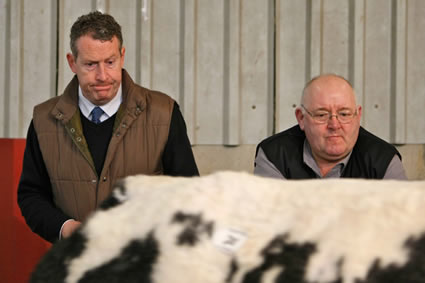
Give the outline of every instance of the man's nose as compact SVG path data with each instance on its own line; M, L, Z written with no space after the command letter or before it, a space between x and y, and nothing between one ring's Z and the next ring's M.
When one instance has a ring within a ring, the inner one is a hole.
M96 72L96 79L102 81L106 80L106 72L104 64L100 63L101 64L98 64Z
M331 128L339 128L341 126L339 121L338 118L337 114L331 114L329 117L328 123L328 127Z

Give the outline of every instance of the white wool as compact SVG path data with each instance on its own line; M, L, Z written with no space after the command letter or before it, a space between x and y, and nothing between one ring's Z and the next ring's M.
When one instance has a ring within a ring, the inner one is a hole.
M410 236L416 237L425 231L425 219L422 214L425 203L425 182L401 181L380 181L347 179L287 181L258 177L245 173L221 172L209 176L188 178L136 176L125 178L126 196L120 196L124 203L105 211L97 211L82 228L89 241L81 256L71 261L66 282L77 282L86 271L97 267L119 255L120 251L133 239L144 239L151 230L160 244L160 255L154 267L154 281L167 283L226 282L232 257L238 262L239 268L232 282L240 282L246 272L255 268L263 261L260 251L277 236L287 234L289 243L314 243L318 250L309 258L306 280L320 283L334 280L338 274L337 266L342 260L343 283L353 283L355 278L363 279L375 260L379 257L382 268L391 263L401 265L407 261L407 250L402 246ZM222 249L204 233L201 237L201 242L194 246L176 246L176 239L183 227L179 224L172 224L171 219L178 210L184 213L201 214L204 221L213 221L215 231L236 231L245 237L240 248L233 253ZM275 278L280 270L278 266L264 276L266 282Z

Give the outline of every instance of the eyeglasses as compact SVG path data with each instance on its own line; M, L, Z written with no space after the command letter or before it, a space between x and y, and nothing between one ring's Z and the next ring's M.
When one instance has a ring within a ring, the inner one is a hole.
M357 114L357 108L355 112L353 112L348 109L341 110L336 113L338 114L333 114L329 111L319 110L313 113L312 113L306 109L304 105L301 104L301 107L317 122L321 124L327 123L334 116L336 117L339 122L343 124L350 123Z

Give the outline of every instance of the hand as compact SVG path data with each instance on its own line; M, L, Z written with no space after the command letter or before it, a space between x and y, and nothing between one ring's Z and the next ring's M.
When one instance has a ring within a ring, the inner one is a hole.
M81 224L81 222L73 220L69 220L63 225L62 232L62 238L66 238L70 236Z

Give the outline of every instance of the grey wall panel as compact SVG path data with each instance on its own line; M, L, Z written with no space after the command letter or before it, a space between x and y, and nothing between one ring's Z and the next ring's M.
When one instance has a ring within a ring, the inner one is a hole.
M288 128L296 124L295 113L295 108L299 106L302 90L307 80L310 79L310 50L311 40L306 38L309 37L311 29L311 3L306 3L309 1L299 1L286 0L278 2L276 16L277 14L276 29L276 42L277 46L276 51L276 117L276 131L278 132Z
M191 142L195 144L197 143L195 134L196 130L196 110L195 112L196 104L196 95L197 91L195 82L197 77L196 66L196 44L195 46L197 29L196 22L197 0L184 0L185 5L181 5L181 12L182 38L180 46L181 46L180 76L181 80L180 89L180 93L184 95L180 97L180 104L182 112L186 122L188 136Z
M139 8L144 11L140 16L141 24L133 23L133 31L138 29L139 38L141 38L140 55L136 61L141 65L141 84L146 87L164 92L178 101L181 107L184 108L183 93L183 75L181 74L183 71L184 45L182 44L184 40L184 10L183 1L174 1L161 0L157 1L142 1Z
M137 77L136 81L140 83L145 87L165 92L177 100L179 100L180 74L180 54L181 50L180 46L182 34L180 34L183 29L181 19L181 1L168 1L162 0L156 1L145 0L141 1L136 1L136 8L135 18L128 22L129 35L135 37L133 45L136 45L135 56L126 58L126 64L130 64L129 59L134 62L136 70L134 77ZM119 2L116 6L120 6Z
M56 81L56 42L57 12L56 1L48 0L33 1L29 0L24 0L24 7L23 27L24 39L21 49L23 53L22 72L22 80L21 84L23 98L21 106L22 112L20 117L21 121L18 134L24 135L32 117L33 106L55 96Z
M357 100L357 104L363 105L364 81L364 54L365 42L364 38L365 32L365 4L366 0L350 0L350 22L352 30L350 32L351 45L350 49L349 68L349 74L348 78L352 84L354 88L356 95Z
M118 1L108 1L107 12L113 15L122 28L123 40L124 40L123 45L126 49L124 67L136 82L140 84L140 51L141 53L140 44L140 24L141 10L140 1L134 0Z
M20 1L9 1L9 25L5 27L9 30L7 33L9 37L7 41L8 45L6 49L8 52L5 57L7 67L8 67L5 84L5 113L7 116L4 121L4 131L6 137L18 137L22 136L23 126L22 117L23 91L22 87L23 57L22 47L23 43L23 19L24 7Z
M425 42L423 35L424 23L422 15L425 3L421 1L386 0L360 1L349 0L289 1L277 1L276 30L276 132L287 128L295 123L293 109L297 104L305 81L321 73L336 73L350 79L356 91L358 103L363 106L362 125L387 141L398 143L412 143L424 141L425 123L419 122L417 117L425 117L418 110L424 103L423 89L424 63L422 54Z
M223 88L224 40L224 0L210 1L205 0L197 2L196 23L197 27L196 34L196 77L196 85L197 90L196 97L196 130L195 134L197 143L204 144L221 144L223 140Z
M425 60L424 52L425 48L425 20L424 16L425 10L425 1L414 0L407 2L410 4L407 8L407 27L408 31L406 43L407 45L406 51L407 57L407 71L406 82L407 88L405 100L406 100L406 122L405 126L406 130L406 143L423 143L425 140Z
M69 49L69 29L78 16L95 9L110 13L122 24L126 52L125 67L136 81L146 87L163 91L178 101L186 121L189 137L194 144L223 144L227 145L256 144L262 139L295 124L294 109L298 104L305 81L321 73L332 72L346 76L353 84L363 109L362 125L384 139L398 143L425 143L425 123L423 118L425 63L423 53L425 44L423 15L425 11L425 2L420 0L297 0L270 0L266 1L246 0L124 0L60 0L22 1L0 0L0 72L1 104L0 137L24 137L34 105L56 94L60 94L72 77L66 58Z
M390 132L391 87L392 51L392 30L391 25L392 5L391 1L384 0L366 1L365 14L365 50L364 57L365 61L364 72L364 84L363 115L362 120L365 127L369 130L385 140L389 140Z
M321 15L321 25L312 27L312 33L321 33L321 45L320 49L321 63L321 73L336 73L345 77L348 77L349 52L350 37L349 20L349 0L322 0Z
M274 23L275 7L273 1L259 1L252 0L241 2L241 56L241 108L242 142L246 144L258 143L262 139L272 133L274 121L274 70Z
M152 88L152 70L153 66L152 64L153 60L152 38L153 35L152 30L153 23L152 8L152 0L144 0L142 3L142 10L141 25L139 33L140 35L141 45L140 62L139 62L141 70L140 79L142 85L148 88Z
M8 133L8 129L6 129L6 122L9 118L9 107L5 107L8 105L9 94L10 95L8 83L9 83L9 73L10 69L9 65L10 47L10 13L9 11L10 5L8 0L0 0L0 113L1 111L0 120L0 137L6 137Z
M241 73L241 60L240 56L241 46L241 0L235 0L233 1L225 1L224 20L224 43L225 47L223 75L224 80L223 121L223 144L228 145L239 145L241 142L241 83L240 79Z
M392 40L393 52L393 59L391 89L392 97L391 106L391 110L390 133L392 142L400 144L406 142L406 135L407 131L406 122L406 81L407 70L406 65L407 60L406 55L407 37L408 33L407 28L407 2L402 0L393 1L393 9L392 14L395 21Z
M58 34L58 72L57 93L58 95L62 93L67 85L74 75L70 69L66 58L66 54L71 52L69 35L72 24L76 21L79 16L92 10L93 8L93 4L91 1L83 0L75 0L71 1L67 0L59 0Z
M321 53L322 49L322 34L321 29L323 17L322 16L322 2L326 0L307 0L306 10L306 30L307 34L306 39L307 49L306 56L307 80L318 75L322 72L322 57Z
M151 88L163 91L178 101L180 97L179 89L180 81L180 42L181 38L180 27L180 1L156 0L151 2L151 14L153 22L151 40L151 57L152 83Z
M55 82L56 54L56 6L54 1L44 0L36 3L32 1L3 1L2 5L4 17L2 17L4 24L1 31L3 42L2 55L0 63L3 69L1 82L2 92L2 116L2 137L25 137L27 128L32 117L33 106L53 96L54 96Z

